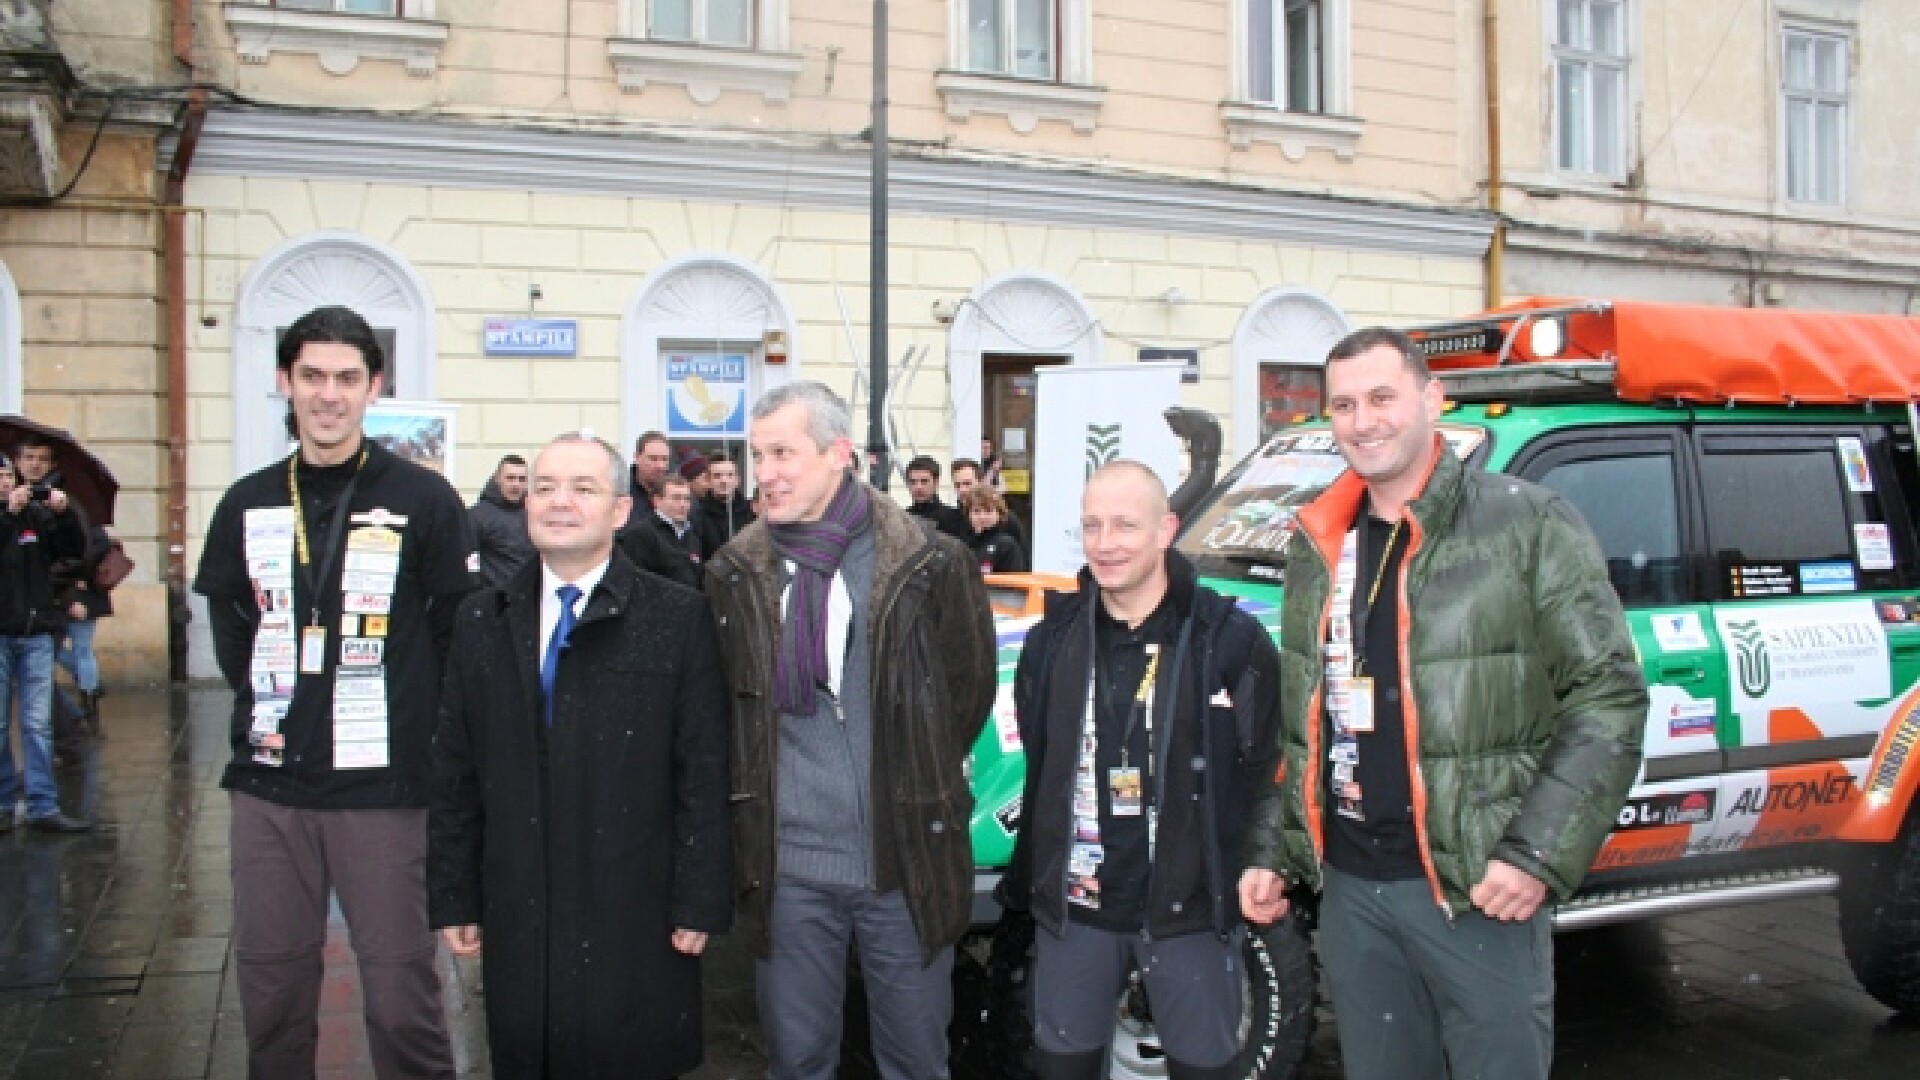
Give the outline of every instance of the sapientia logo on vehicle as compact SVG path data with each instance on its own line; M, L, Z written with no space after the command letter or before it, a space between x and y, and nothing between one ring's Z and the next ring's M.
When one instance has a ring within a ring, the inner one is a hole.
M1732 634L1738 676L1743 693L1750 698L1764 697L1771 686L1771 672L1764 632L1756 620L1729 620L1727 625Z
M1800 780L1749 788L1742 791L1730 808L1729 815L1756 815L1771 811L1799 812L1811 807L1845 803L1853 797L1855 790L1853 776L1846 774L1836 774L1814 780Z
M1663 794L1629 801L1622 807L1617 819L1617 830L1622 831L1681 825L1688 826L1711 822L1714 816L1716 793L1710 790L1695 791Z

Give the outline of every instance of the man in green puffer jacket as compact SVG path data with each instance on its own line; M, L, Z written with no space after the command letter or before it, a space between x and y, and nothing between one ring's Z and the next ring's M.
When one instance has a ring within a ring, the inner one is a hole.
M1648 694L1598 544L1575 510L1555 493L1511 477L1468 472L1435 431L1444 398L1415 343L1395 330L1356 331L1334 347L1325 368L1333 434L1349 469L1300 513L1287 555L1281 634L1281 766L1255 809L1240 886L1243 913L1263 924L1285 914L1289 884L1321 892L1319 953L1333 998L1346 1073L1357 1080L1415 1077L1546 1078L1551 1057L1553 975L1549 900L1572 894L1611 828L1638 769Z

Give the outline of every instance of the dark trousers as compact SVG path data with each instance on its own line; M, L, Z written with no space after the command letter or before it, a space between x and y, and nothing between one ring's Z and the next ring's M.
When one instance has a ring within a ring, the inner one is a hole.
M379 1080L453 1080L454 1071L436 967L437 939L427 925L424 874L426 839L425 810L300 810L235 793L232 797L231 857L234 892L234 948L252 1080L307 1080L314 1077L329 891L338 894L359 966L372 1064Z
M1143 978L1161 1046L1172 1061L1208 1068L1230 1062L1239 1050L1245 976L1239 934L1226 939L1204 932L1155 940L1143 932L1122 933L1085 926L1068 917L1059 936L1038 928L1032 986L1035 1046L1054 1054L1079 1054L1106 1049L1115 1033L1116 1002L1125 988L1129 969L1137 964Z
M1459 911L1450 922L1424 879L1375 883L1326 867L1317 951L1330 989L1346 1075L1352 1080L1398 1080L1411 1077L1466 1080L1546 1080L1552 1054L1554 993L1550 911L1544 906L1526 923L1492 921L1474 910Z
M873 1052L882 1080L945 1080L949 1075L947 1031L952 1015L952 948L942 949L931 965L922 966L919 939L901 891L879 894L862 887L823 885L782 877L772 898L771 955L757 962L756 979L760 1017L767 1041L770 1080L832 1080L837 1077L849 944L855 945L868 1001Z

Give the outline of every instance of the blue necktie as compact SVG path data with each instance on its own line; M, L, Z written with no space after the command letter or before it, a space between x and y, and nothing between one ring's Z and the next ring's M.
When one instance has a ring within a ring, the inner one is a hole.
M564 584L555 591L560 603L560 613L549 641L541 674L545 724L550 728L553 721L554 690L560 658L568 645L570 635L576 620L574 605L581 595L581 590L573 584Z

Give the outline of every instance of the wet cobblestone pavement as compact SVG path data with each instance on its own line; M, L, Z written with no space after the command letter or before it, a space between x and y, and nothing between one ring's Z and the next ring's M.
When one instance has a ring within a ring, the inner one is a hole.
M149 1080L245 1077L245 1053L229 947L228 807L217 781L226 757L224 693L119 693L102 702L107 738L60 780L64 808L99 820L93 834L63 838L16 830L0 843L0 1080ZM1913 1080L1920 1075L1920 1025L1898 1020L1856 987L1841 954L1831 901L1806 901L1688 916L1558 938L1559 1014L1555 1078L1685 1077L1701 1080ZM743 1080L765 1074L755 1021L751 960L736 943L721 942L706 968L709 1058L692 1080ZM320 1076L333 1080L371 1080L351 951L337 917L329 939L321 1022ZM477 965L448 963L443 970L457 1062L463 1076L488 1077ZM1341 1075L1331 1017L1324 1012L1303 1077L1327 1080ZM957 1044L956 1080L985 1080L993 1075L970 1038ZM855 1050L842 1075L872 1076L871 1065Z

